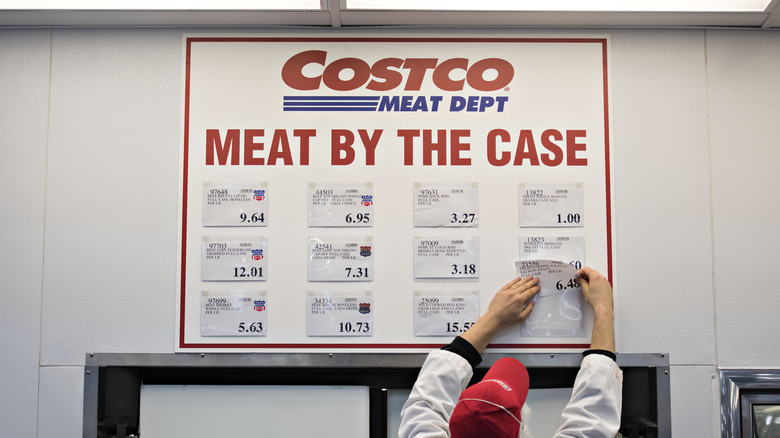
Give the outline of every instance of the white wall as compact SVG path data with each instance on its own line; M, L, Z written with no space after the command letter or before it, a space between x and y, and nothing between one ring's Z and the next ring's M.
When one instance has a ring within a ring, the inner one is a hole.
M181 30L59 30L0 30L0 237L0 300L2 371L0 375L0 431L12 437L80 436L84 355L88 352L174 352L174 334L178 166L181 78ZM777 173L780 150L776 125L780 117L780 33L739 31L620 31L599 31L612 35L613 136L619 329L618 346L622 352L670 352L674 436L718 437L717 369L725 367L780 367L780 352L767 336L748 336L749 330L772 335L780 332L780 296L774 292L773 267L777 265L780 216Z

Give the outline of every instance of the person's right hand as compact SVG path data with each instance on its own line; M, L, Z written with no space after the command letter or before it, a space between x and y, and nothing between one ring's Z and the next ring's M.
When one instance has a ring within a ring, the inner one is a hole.
M582 279L582 286L583 294L586 300L591 306L595 312L613 312L613 295L612 288L608 280L597 271L589 267L584 267L578 271Z

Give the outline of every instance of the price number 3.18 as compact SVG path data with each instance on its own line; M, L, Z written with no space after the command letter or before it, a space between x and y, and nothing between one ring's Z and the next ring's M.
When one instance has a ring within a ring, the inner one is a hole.
M472 275L476 273L476 264L465 264L461 265L457 264L452 264L451 266L452 270L450 272L451 275Z
M251 268L243 267L234 267L234 273L233 278L263 278L263 267L249 267Z

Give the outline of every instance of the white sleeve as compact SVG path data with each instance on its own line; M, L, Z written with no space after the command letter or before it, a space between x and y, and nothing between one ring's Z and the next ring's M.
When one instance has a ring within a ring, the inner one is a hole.
M401 423L399 429L399 438L441 438L450 436L448 423L452 412L461 392L465 389L473 374L472 368L466 359L457 354L442 350L430 352L423 365L408 399L401 411Z
M614 438L619 430L622 404L622 371L612 359L600 354L591 354L584 358L573 388L572 397L563 412L560 427L553 438Z

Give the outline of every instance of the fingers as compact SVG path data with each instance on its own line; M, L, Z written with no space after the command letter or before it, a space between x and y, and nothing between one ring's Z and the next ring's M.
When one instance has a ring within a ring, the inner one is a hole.
M528 303L520 314L519 317L520 321L524 321L530 314L533 309L535 303L533 302L529 302L531 303Z
M598 272L589 267L582 267L584 268L579 269L578 273L584 280L588 281L593 274L598 274Z

